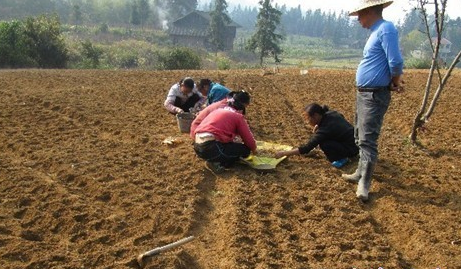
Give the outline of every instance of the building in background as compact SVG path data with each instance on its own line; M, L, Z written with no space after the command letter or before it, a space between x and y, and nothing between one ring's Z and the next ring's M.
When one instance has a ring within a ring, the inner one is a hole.
M193 11L182 17L172 22L167 31L174 45L177 45L195 48L203 48L209 50L213 47L208 41L209 29L211 18L209 12L199 11ZM240 27L236 22L232 21L226 26L226 39L224 42L226 51L233 50L233 45L236 34L236 29Z

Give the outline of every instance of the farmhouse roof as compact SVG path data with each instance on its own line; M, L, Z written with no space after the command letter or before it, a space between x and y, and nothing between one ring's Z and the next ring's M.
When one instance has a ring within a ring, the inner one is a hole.
M206 37L208 34L208 26L211 20L211 16L209 12L195 10L190 12L182 17L172 22L171 26L168 28L168 32L170 35L181 36ZM229 27L233 27L237 28L241 26L231 20L226 26ZM202 18L200 19L197 22L197 18Z
M211 14L212 13L203 11L195 10L184 16L185 17L192 13L196 12L196 13L204 18L208 21L211 21ZM232 20L225 26L232 27L241 27L241 26Z
M207 29L186 28L181 27L172 26L168 29L168 33L171 35L191 36L204 37L208 36L207 35Z

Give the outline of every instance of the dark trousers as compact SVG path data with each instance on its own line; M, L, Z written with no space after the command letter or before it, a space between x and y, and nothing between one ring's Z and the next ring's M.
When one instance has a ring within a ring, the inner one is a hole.
M244 158L248 157L251 151L247 146L241 143L223 143L216 141L208 141L203 143L194 143L194 149L197 155L201 158L207 161L214 162L219 162L222 166L226 167L230 167L242 157Z
M348 158L356 156L359 152L359 148L354 144L346 144L335 141L328 140L324 142L323 142L319 145L321 149L324 153L329 161L332 162L345 158Z
M181 108L184 112L189 112L191 107L192 109L199 100L200 100L200 96L198 94L194 93L193 95L188 98L184 104L181 104L182 100L178 97L176 97L174 104L174 106Z

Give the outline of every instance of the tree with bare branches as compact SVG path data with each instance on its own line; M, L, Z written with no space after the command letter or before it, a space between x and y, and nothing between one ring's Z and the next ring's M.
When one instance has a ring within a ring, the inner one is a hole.
M442 39L442 35L445 29L445 13L448 0L416 0L417 4L417 9L421 12L421 17L425 26L425 32L428 38L432 53L432 59L429 73L425 88L421 107L414 120L410 137L412 143L416 143L418 131L424 129L424 125L429 119L433 113L438 100L453 70L460 60L461 54L461 49L457 54L454 59L446 70L442 70L440 58L440 47ZM433 84L438 84L434 96L429 104L429 98ZM428 9L433 6L434 17L433 21L429 19ZM431 33L431 28L434 28L435 35Z

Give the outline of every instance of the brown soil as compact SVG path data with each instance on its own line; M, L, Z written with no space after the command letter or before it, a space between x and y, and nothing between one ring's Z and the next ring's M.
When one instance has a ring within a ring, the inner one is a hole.
M262 173L240 165L218 177L204 168L204 162L196 157L187 134L180 134L174 117L165 111L162 104L169 87L183 76L206 77L222 82L232 89L245 89L251 92L253 101L248 110L248 118L256 139L297 146L309 139L310 131L301 114L303 106L314 100L341 112L352 122L355 102L354 91L354 71L310 70L308 75L299 75L299 70L282 70L276 74L263 76L260 71L186 71L163 72L130 71L21 70L0 71L0 268L137 268L136 257L141 253L191 235L197 237L191 242L152 258L145 268L177 268L198 269L237 268L274 269L281 268L461 268L461 168L460 130L461 126L461 73L456 73L451 79L424 134L420 134L421 147L412 146L407 139L414 116L420 105L427 72L406 71L406 93L394 95L380 137L380 160L375 173L370 202L365 205L355 199L355 186L340 180L340 173L353 171L355 162L340 170L332 167L320 153L288 158L274 172ZM173 146L164 145L161 141L170 136L179 137L180 143Z

